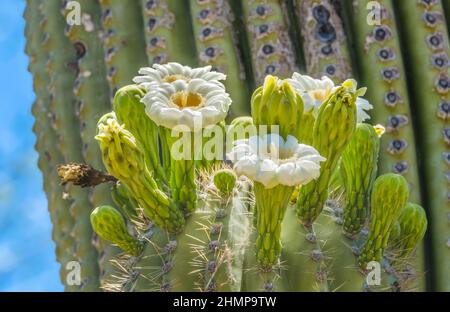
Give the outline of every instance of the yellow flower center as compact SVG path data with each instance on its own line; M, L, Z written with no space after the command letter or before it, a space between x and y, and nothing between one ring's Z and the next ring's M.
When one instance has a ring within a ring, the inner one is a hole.
M313 97L313 99L323 102L327 99L330 94L331 93L329 89L315 89L317 90L312 90L308 92L311 97Z
M204 101L203 97L200 94L196 93L188 93L184 91L180 91L171 96L171 102L178 107L182 109L182 108L191 107L197 108L202 106Z
M187 81L191 80L187 77L182 75L176 74L172 75L169 75L164 78L163 81L167 83L171 83L178 80L183 80Z

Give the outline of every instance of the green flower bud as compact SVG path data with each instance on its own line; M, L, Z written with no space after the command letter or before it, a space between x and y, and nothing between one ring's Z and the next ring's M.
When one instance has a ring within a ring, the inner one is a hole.
M145 105L141 101L146 92L136 85L129 85L118 90L114 98L114 102L113 104L117 119L120 124L124 125L127 130L130 131L135 138L139 143L143 150L147 167L151 172L155 172L157 180L164 182L166 179L164 170L160 163L158 133L158 129L156 125L145 113Z
M119 180L125 185L132 195L143 209L146 215L156 224L172 233L179 232L184 224L184 218L182 212L175 207L169 200L166 194L161 191L152 176L146 165L144 158L144 154L141 147L132 134L121 125L117 121L114 113L108 113L100 119L98 126L98 133L96 137L100 144L103 162L108 172Z
M138 256L142 252L143 244L134 237L129 234L125 221L121 213L111 206L99 206L91 213L90 220L94 231L102 238L115 244L125 251L125 252L134 256Z
M362 248L358 261L362 269L365 269L368 262L372 261L376 261L380 262L384 254L385 249L388 243L390 233L395 222L402 212L406 204L409 194L408 184L406 180L403 176L396 174L390 173L380 176L375 180L371 196L371 222L369 235Z
M411 203L407 203L398 220L399 230L399 235L391 235L389 240L394 247L396 257L401 258L405 258L409 257L424 236L427 228L427 220L425 210L419 205Z
M331 176L338 163L340 157L346 146L352 137L356 126L356 100L362 92L361 90L356 90L356 83L352 80L348 80L335 90L320 107L314 126L312 146L316 148L321 156L325 157L326 161L321 166L320 177L300 189L299 196L297 202L297 213L303 224L310 225L314 222L321 212L328 197L328 188Z
M340 171L341 177L345 191L345 200L344 219L343 230L350 236L356 235L364 225L366 221L369 206L371 189L377 173L377 165L380 146L380 137L374 127L368 124L358 124L354 135L342 154L340 165Z
M214 184L222 196L228 197L231 195L236 184L237 177L233 170L227 169L223 169L218 171L214 174L213 181Z
M263 86L259 88L253 93L251 101L251 107L253 120L255 125L266 125L269 127L267 130L270 134L270 125L279 125L279 133L285 140L288 135L294 135L298 140L301 127L301 120L304 108L302 97L291 87L287 80L282 80L269 74L265 79Z

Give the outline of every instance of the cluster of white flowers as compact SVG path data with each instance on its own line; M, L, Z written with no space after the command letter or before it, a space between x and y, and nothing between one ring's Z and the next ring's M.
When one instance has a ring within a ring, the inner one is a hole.
M143 87L147 92L142 101L146 107L146 113L157 125L172 129L178 126L188 127L190 132L197 128L196 123L201 122L201 128L216 124L224 120L231 105L231 100L221 81L227 77L222 74L211 70L210 66L193 69L176 63L169 63L164 65L154 65L150 68L142 68L139 72L140 76L135 77L134 82ZM290 186L305 184L316 178L320 175L320 162L326 161L313 147L301 144L291 135L285 140L276 134L261 136L253 136L246 140L235 141L233 149L227 156L234 162L234 168L236 172L262 184L267 188L272 188L280 184ZM316 115L319 108L332 93L338 88L330 78L315 79L295 72L291 79L286 79L289 83L303 99L306 111L312 110ZM365 89L359 89L357 95L357 121L362 122L370 118L366 111L372 109L372 105L360 96L364 95ZM355 80L348 80L343 85L355 92L357 84Z
M211 70L211 66L202 67L193 69L187 66L183 66L177 63L170 63L163 65L156 64L151 68L142 68L139 72L140 76L134 77L134 82L143 87L148 92L142 100L146 107L146 113L157 125L172 129L177 126L187 127L191 132L199 125L203 128L217 123L225 119L231 104L231 100L221 81L225 79L225 75Z

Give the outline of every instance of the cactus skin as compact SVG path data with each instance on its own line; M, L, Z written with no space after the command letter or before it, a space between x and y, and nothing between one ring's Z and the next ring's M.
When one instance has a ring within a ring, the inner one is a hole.
M361 268L365 269L368 262L372 261L376 261L380 262L383 256L388 243L390 232L395 221L400 215L406 204L409 194L407 181L401 176L397 174L390 173L380 176L375 180L371 197L371 223L368 237L362 248L361 252L358 259Z
M122 88L117 91L114 100L114 110L119 123L124 125L133 135L142 146L145 155L145 159L147 167L154 174L156 181L161 182L162 186L168 181L159 158L159 144L158 129L156 125L145 113L145 106L140 102L145 93L143 90L136 86L131 85Z
M108 171L125 185L129 191L143 209L146 215L159 226L167 230L172 233L176 233L180 230L184 223L184 218L180 210L172 204L166 194L161 191L152 176L146 165L142 148L130 132L118 123L114 113L108 113L101 118L99 122L99 131L96 138L99 142L102 154L104 164Z
M146 46L146 52L149 64L162 64L170 62L176 62L187 65L192 66L196 65L195 47L190 29L191 28L187 12L188 10L188 3L177 0L140 0L141 4Z
M315 230L315 226L306 227L297 220L295 206L289 206L282 224L281 239L283 248L281 255L281 260L285 269L282 270L281 277L284 281L285 287L288 291L313 291L324 292L329 291L328 273L323 252L323 243L322 238L319 238Z
M143 25L141 7L139 1L131 1L129 3L119 0L99 0L102 11L102 20L103 33L104 57L107 69L107 79L109 83L111 92L111 98L113 99L117 91L122 87L128 84L137 73L139 69L147 64L147 56L145 52L144 26Z
M275 75L284 78L290 77L296 69L295 60L291 41L289 37L282 5L279 0L251 0L251 1L241 1L244 22L247 27L247 35L252 57L252 63L253 73L257 85L262 84L266 75Z
M47 51L40 48L45 37L41 25L45 16L41 14L40 6L42 5L42 1L32 1L28 0L24 16L27 21L26 25L25 34L28 40L27 44L26 51L30 58L29 71L33 74L34 78L33 85L37 98L33 105L32 112L36 120L32 130L36 133L36 142L35 147L39 154L38 165L43 174L44 180L44 190L47 195L48 207L51 220L53 225L52 236L56 246L56 257L61 266L60 271L60 279L65 287L65 291L76 291L80 287L66 285L66 264L74 259L74 239L70 236L70 232L73 226L74 221L69 211L71 201L63 198L64 189L58 182L56 167L58 164L64 161L61 153L53 143L57 141L57 135L51 125L49 104L50 104L49 94L45 86L48 85L49 77L46 71L46 61L48 57Z
M78 73L74 83L73 92L78 105L76 113L80 122L80 131L83 157L85 161L95 168L102 170L103 166L100 152L94 138L96 131L96 122L102 115L110 110L110 92L108 84L105 79L106 73L106 68L103 59L103 45L98 39L101 30L100 19L101 15L99 3L87 0L82 0L78 2L82 8L82 26L67 26L65 32L66 35L77 51L77 57ZM100 284L104 284L104 279L112 273L113 269L109 262L118 252L117 248L97 239L95 245L99 254ZM112 203L111 192L109 185L100 185L89 190L89 197L92 207ZM67 15L67 9L62 15Z
M328 76L337 83L339 83L352 76L352 72L350 62L350 57L341 18L330 0L295 0L294 3L296 7L297 17L300 23L299 28L301 29L304 55L306 63L307 72L314 77L319 78L323 76Z
M300 189L297 204L297 214L303 224L307 225L311 225L321 212L328 196L328 186L332 173L336 166L340 156L353 135L356 125L356 95L348 91L347 88L342 86L321 105L318 115L314 125L313 142L312 146L316 148L320 155L328 159L321 166L320 178L309 183ZM337 125L332 129L328 130L326 125L330 124Z
M227 0L223 1L189 1L195 41L200 66L212 65L216 70L227 75L227 79L224 83L231 96L233 103L231 115L235 117L248 114L249 110L247 103L249 98L247 86L245 82L245 75L236 45L236 39L232 27L232 15L230 7Z
M448 66L449 48L448 33L444 20L438 17L443 14L441 1L418 1L412 2L398 1L394 3L397 9L398 15L402 22L399 26L404 39L403 44L406 52L405 57L407 67L410 68L412 86L411 91L415 112L418 117L418 126L421 130L418 144L423 160L424 189L426 201L425 205L428 209L430 218L431 250L431 260L433 264L431 270L431 276L433 280L432 289L438 291L450 291L450 224L448 218L449 209L448 190L448 180L449 148L447 136L447 130L449 124L448 105L450 98L448 87ZM435 23L430 25L424 16L432 16L437 17ZM442 64L438 59L445 60Z
M117 245L127 253L137 257L142 251L142 244L135 238L131 236L128 232L127 226L121 213L111 206L100 206L93 210L90 217L91 223L94 230L100 237Z
M345 197L344 220L343 228L346 234L350 236L354 236L361 230L365 223L369 210L370 195L373 182L377 174L377 163L380 144L380 140L376 131L373 126L366 124L358 124L351 140L345 149L341 157L340 171L345 191Z
M45 20L43 27L48 37L43 46L49 53L47 65L47 70L50 76L48 87L51 97L50 108L53 113L54 122L51 124L58 135L59 148L66 163L72 161L79 162L83 161L81 139L79 133L80 126L75 114L76 108L76 102L72 90L76 76L76 56L74 48L64 34L65 20L61 13L63 1L42 1L42 15L53 17ZM99 289L99 270L97 260L97 252L92 243L93 233L89 221L89 209L90 205L88 191L70 185L67 189L69 196L74 200L69 210L75 220L71 233L75 239L75 255L82 268L81 276L82 282L81 289L85 291L94 291ZM67 70L68 65L72 70Z

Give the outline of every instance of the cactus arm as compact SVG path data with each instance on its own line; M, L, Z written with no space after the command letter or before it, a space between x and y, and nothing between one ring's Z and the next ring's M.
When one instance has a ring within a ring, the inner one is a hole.
M315 232L313 227L307 228L301 224L295 214L295 207L290 206L287 210L282 226L281 239L283 248L282 251L281 260L284 267L282 271L282 276L283 282L288 291L329 291L328 278L328 274L322 249L322 243Z
M85 161L95 168L99 169L103 169L102 161L100 151L94 138L96 131L96 127L97 121L102 115L110 110L110 93L108 84L105 79L106 73L106 69L103 59L103 47L98 37L101 31L100 19L101 15L100 8L97 2L86 0L79 1L83 11L82 21L83 25L79 26L67 26L65 33L79 55L77 64L79 69L74 85L73 91L77 102L77 110L76 114L79 118L83 157ZM99 239L96 239L96 246L99 254L100 284L104 284L105 277L110 275L113 270L110 260L118 253L118 249ZM111 192L109 185L99 185L89 191L89 198L93 207L112 203ZM66 15L67 11L62 14Z
M49 78L46 69L46 63L48 56L47 50L40 48L44 39L45 32L40 26L44 18L40 9L43 1L32 1L28 0L24 16L26 23L25 35L28 39L26 48L26 52L29 56L30 60L29 70L33 75L33 84L37 99L33 105L32 112L36 120L32 130L36 135L36 142L35 147L39 154L38 165L43 174L44 180L44 190L47 195L49 213L53 224L52 237L56 246L56 257L61 266L60 271L60 280L65 286L65 291L74 291L78 290L79 286L70 286L66 284L66 264L74 259L74 250L75 244L73 239L70 235L74 220L69 212L71 201L63 198L64 189L58 182L56 167L60 162L63 162L63 158L55 143L58 140L55 132L51 125L51 121L49 117L49 106L50 100L48 90L44 87L48 84Z
M147 64L147 57L145 51L145 43L141 9L139 1L104 0L100 0L100 4L102 11L102 19L103 33L104 57L107 69L107 79L109 83L111 92L112 99L118 89L130 83L140 68Z
M53 127L58 134L58 143L65 162L82 162L82 145L79 133L79 123L75 114L75 107L76 103L72 90L76 75L75 70L77 66L74 48L64 34L64 29L66 22L60 12L63 1L44 1L42 5L42 12L47 18L43 26L48 35L45 46L50 51L47 70L51 77L48 86L51 97L50 108L54 115ZM76 239L76 245L75 254L81 266L82 290L91 291L98 290L99 282L99 272L97 260L97 252L92 243L93 232L89 223L89 209L90 205L88 191L69 185L67 189L69 195L73 200L70 211L76 221L71 233Z
M343 89L329 97L327 101L321 105L318 116L314 125L313 141L313 145L323 157L327 159L321 166L321 174L319 178L309 183L300 189L297 204L297 213L302 222L306 225L311 225L321 212L328 196L328 186L331 175L337 164L339 158L354 132L356 125L356 113L355 98ZM340 126L328 131L324 125L330 122Z
M346 234L352 236L358 234L365 224L369 210L369 206L371 189L377 173L377 166L380 141L377 133L373 126L366 124L358 124L355 133L341 156L340 169L342 179L345 191L344 221L343 228Z
M450 98L448 90L448 67L449 47L448 34L444 20L439 17L443 15L441 1L431 1L428 5L426 1L416 1L412 2L396 1L394 3L402 22L399 26L404 39L402 42L406 51L405 58L407 66L410 70L412 87L411 92L415 111L418 118L418 125L420 129L419 146L423 160L424 188L426 196L426 204L430 218L431 241L432 277L434 281L432 286L434 290L443 291L450 291L450 226L448 220L449 205L448 196L448 177L449 151L447 130L449 125L448 105Z
M160 163L158 131L156 124L145 114L145 107L141 100L145 93L146 92L134 85L129 85L118 90L115 96L113 106L119 123L124 124L125 126L141 144L145 155L145 159L148 169L153 172L156 180L158 182L163 186L165 185L167 179L163 168Z
M352 76L350 58L342 21L336 9L330 1L324 0L295 0L297 16L300 23L301 32L307 72L317 78L326 75L338 83Z
M242 10L244 14L244 22L247 27L247 34L251 52L253 73L257 85L262 84L266 75L270 74L286 78L292 74L296 69L295 61L292 44L288 34L285 18L281 3L276 0L260 0L256 1L242 1Z
M195 50L192 38L191 27L187 13L188 9L188 4L184 1L175 0L157 1L141 0L142 12L148 62L150 64L163 64L169 62L177 62L186 65L192 66L196 65Z
M247 103L249 98L245 77L236 44L236 39L232 27L232 14L228 2L226 1L215 2L213 1L202 3L195 1L189 1L198 58L201 65L211 65L217 70L226 74L227 78L225 85L233 101L232 111L231 113L234 117L248 114L250 110Z

